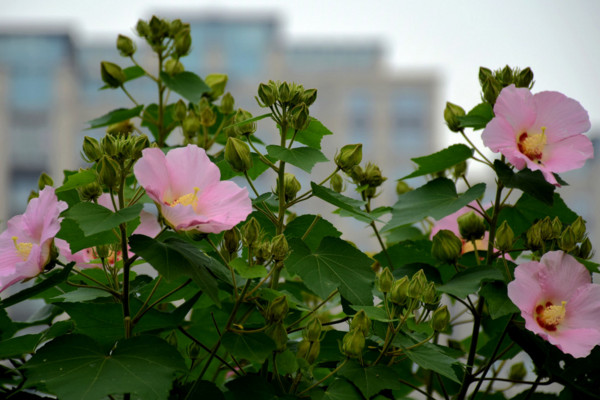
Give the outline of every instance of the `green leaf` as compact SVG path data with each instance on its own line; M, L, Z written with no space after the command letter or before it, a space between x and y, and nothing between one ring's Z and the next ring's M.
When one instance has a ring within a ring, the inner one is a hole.
M396 244L388 248L387 251L391 259L393 260L395 269L407 264L421 263L435 266L438 262L431 254L431 241L427 240L412 241L408 240ZM382 266L389 266L389 263L383 251L374 256L375 259L380 262Z
M255 180L270 167L263 162L258 154L251 152L250 154L253 162L253 166L247 171L248 175L252 180ZM221 180L228 180L235 176L243 176L243 173L234 171L226 160L221 160L216 163L220 171L221 175ZM269 161L273 162L277 161L275 159L268 156L265 157L270 160Z
M374 306L370 306L350 305L351 308L357 311L363 310L365 312L369 319L382 322L386 322L397 321L397 319L389 319L389 318L386 312L382 307Z
M135 254L140 256L155 268L167 281L171 281L179 277L184 276L192 279L216 304L220 304L217 283L214 277L205 269L215 262L191 244L176 237L168 238L161 242L161 241L142 235L132 235L129 243L132 250Z
M131 393L136 397L151 400L166 400L173 382L175 372L185 370L185 363L176 349L157 337L140 336L121 341L117 345L110 353L104 351L91 338L81 335L66 335L58 338L47 344L25 364L28 379L27 383L30 388L40 384L63 400L99 400L111 395Z
M296 372L299 368L296 356L293 352L289 350L285 350L285 351L281 353L277 353L276 360L278 373L282 375L282 376Z
M507 296L507 285L503 282L489 282L484 284L479 293L484 297L491 317L493 320L513 313L519 312L519 310Z
M437 287L438 290L442 292L451 294L461 298L463 298L478 291L482 282L485 281L492 281L497 280L501 281L504 279L502 274L497 268L486 266L478 266L460 272L455 275L446 283Z
M97 177L95 171L91 170L83 170L67 176L64 184L56 189L56 193L67 191L96 181Z
M555 186L547 182L540 170L534 171L527 169L523 169L515 173L512 170L508 165L499 160L494 160L494 168L500 181L508 188L517 188L548 205L552 205Z
M320 400L363 400L362 396L358 392L354 386L345 379L335 379L329 386L324 394L320 397L315 399Z
M308 127L305 129L297 132L295 140L312 148L320 150L322 138L326 135L332 135L333 133L328 129L318 120L316 118L310 117L310 121ZM289 140L293 135L293 130L289 130L287 136Z
M365 222L370 222L376 220L376 218L360 209L360 207L364 206L365 202L358 200L356 200L338 193L330 189L312 182L311 181L311 186L313 193L313 195L321 199L346 211L355 218Z
M33 353L42 338L42 333L38 334L28 334L16 337L0 342L0 359L5 360L9 358L19 358L25 354Z
M103 297L109 297L112 295L104 291L92 288L77 288L75 290L61 294L52 298L47 301L52 302L83 302L92 300Z
M411 159L419 166L418 170L400 179L406 179L431 174L448 169L453 166L470 158L473 154L473 150L462 144L456 144L431 155Z
M262 278L264 277L269 273L263 265L255 265L251 267L248 264L243 258L237 258L229 262L229 265L242 277L247 279Z
M383 227L382 231L388 231L404 225L420 221L426 217L430 216L438 220L457 211L468 204L472 201L482 196L485 190L485 184L481 183L473 186L463 194L458 195L454 184L451 180L444 178L438 178L414 190L401 195L392 210L392 219Z
M127 82L138 78L145 75L144 69L139 66L135 65L123 69L123 72L125 76L125 81L123 82ZM116 89L113 87L108 85L104 85L104 86L100 88L100 90L111 89Z
M371 367L363 367L357 361L353 361L346 364L339 372L340 375L346 378L361 390L362 394L368 399L385 389L400 389L404 386L398 380L399 376L390 368L382 365L378 365Z
M141 203L121 209L116 212L111 211L107 208L97 204L85 202L81 202L68 209L66 213L67 217L76 221L83 232L85 236L89 236L117 228L120 224L128 222L138 218L143 207Z
M100 117L87 122L91 126L87 129L93 129L110 125L130 119L136 117L138 117L144 106L140 105L130 109L120 108L112 111Z
M288 241L292 238L301 238L306 235L304 239L305 244L313 251L317 249L322 239L327 236L335 237L339 237L343 234L339 231L328 221L319 216L309 214L305 214L293 219L286 227L284 232ZM307 236L308 229L312 226L311 229ZM316 224L314 222L316 218Z
M281 160L298 167L307 172L310 173L316 163L329 161L328 160L321 151L311 147L298 147L290 149L275 145L270 145L266 147L268 155L276 159Z
M261 332L248 334L240 334L229 331L223 335L222 342L226 349L232 354L234 354L238 357L252 362L261 363L276 349L275 344L271 338Z
M326 298L332 291L338 288L342 296L352 304L365 305L372 305L373 300L372 287L375 277L371 267L373 260L344 240L326 236L321 242L318 249L313 252L300 239L291 239L290 244L293 251L284 264L289 272L300 275L306 286L322 298Z
M201 99L203 94L211 91L211 89L199 76L192 72L189 71L185 71L171 76L164 72L160 72L160 78L167 87L180 95L187 100L193 103L198 103Z
M486 127L489 122L493 119L494 115L492 107L489 103L485 102L477 105L464 116L458 118L461 127L466 128L470 127L476 130L482 129Z
M84 249L96 246L117 243L119 239L112 230L103 232L89 236L85 236L83 231L80 228L78 224L75 220L66 217L61 223L61 228L56 237L65 240L69 243L71 252L74 253Z

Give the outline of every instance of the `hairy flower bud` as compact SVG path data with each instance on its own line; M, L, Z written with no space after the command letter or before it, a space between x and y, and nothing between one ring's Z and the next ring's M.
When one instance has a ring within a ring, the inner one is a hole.
M572 226L568 226L563 232L558 241L559 248L565 252L569 252L575 249L577 245L577 237L573 231Z
M394 278L389 268L385 267L381 272L378 277L378 284L379 288L382 293L388 293L390 292L394 282Z
M280 322L284 320L289 310L289 306L287 301L287 297L284 295L274 299L268 306L266 316L266 320L271 323L276 322Z
M396 193L399 195L401 195L413 190L413 188L409 186L406 182L402 180L398 180L397 182L396 189Z
M345 188L345 187L343 179L338 173L334 174L330 180L330 185L331 189L338 193L344 192Z
M308 353L305 359L309 364L313 364L316 360L320 352L320 343L319 341L316 341L312 342Z
M84 157L83 157L85 161L91 163L95 162L101 158L103 154L100 144L96 139L85 135L82 148Z
M220 108L221 113L227 115L232 113L234 109L235 102L233 97L230 92L226 92L221 99L221 103Z
M458 217L457 220L460 234L464 239L468 241L478 240L484 237L486 229L482 218L476 215L474 211L470 211Z
M534 250L541 249L543 245L543 242L541 234L541 224L539 220L527 230L526 235L526 244L529 249Z
M579 249L579 257L584 259L588 259L592 257L593 255L593 250L592 245L589 239L589 238L586 237L582 242Z
M311 322L307 324L303 331L303 337L308 340L312 342L319 341L321 336L322 328L322 324L318 318L314 318Z
M378 187L388 178L383 177L379 166L372 163L367 163L364 173L364 183L368 185L373 188Z
M495 246L498 250L506 252L511 250L513 246L514 238L514 233L508 224L506 220L502 222L502 223L496 231Z
M390 293L390 301L395 304L401 306L405 304L408 296L408 290L409 280L407 276L405 276L400 279L395 281L392 286Z
M542 240L544 241L549 240L554 238L554 233L552 227L552 222L549 216L547 216L542 220L540 222L540 235Z
M189 28L181 30L176 36L175 39L175 53L177 57L181 57L185 56L189 53L191 46L192 40Z
M226 231L223 236L223 246L229 254L235 253L239 250L240 246L241 238L241 234L239 230L235 226L233 229Z
M96 201L103 193L102 188L98 182L91 182L91 183L78 187L77 190L82 201L86 201L91 202Z
M185 102L181 99L180 98L174 106L173 105L172 113L172 117L174 121L176 121L180 122L184 120L186 116L187 112L187 107Z
M450 319L450 314L448 310L446 305L443 306L434 311L433 315L431 319L432 323L432 327L436 332L440 332L445 330L449 323Z
M518 87L531 88L534 76L532 70L528 67L520 71L520 72L515 78L515 86Z
M300 103L294 107L291 111L292 122L292 126L294 129L299 131L307 128L310 122L309 111L308 107L304 103Z
M200 130L201 124L199 119L193 112L189 112L187 116L183 119L182 126L183 132L185 137L190 138L194 136Z
M110 189L116 188L119 182L120 170L119 164L112 158L107 156L103 156L98 162L97 167L98 175L100 183L104 185Z
M409 282L407 289L407 297L418 300L422 299L425 291L427 282L424 273L421 268L417 273L415 273Z
M335 160L336 165L345 172L349 172L353 167L358 165L362 160L362 144L350 144L342 147L338 155L336 155Z
M519 362L512 365L509 372L508 377L510 380L519 381L523 380L526 376L527 375L527 371L523 362Z
M293 173L284 173L284 197L286 202L293 200L298 192L301 188L301 185ZM279 179L277 179L276 194L279 195Z
M562 223L558 217L556 217L552 220L552 224L553 236L555 238L559 238L562 232L563 227Z
M348 332L343 338L342 348L342 352L348 357L355 358L361 358L363 350L365 346L365 337L363 333L360 329L356 329Z
M117 155L119 150L118 148L117 139L112 135L108 134L103 137L100 143L103 153L111 157L113 157Z
M253 217L241 228L242 238L243 242L246 247L254 247L256 244L260 236L260 225L256 219Z
M433 237L432 246L432 255L439 260L451 264L456 263L462 252L462 242L451 230L441 230Z
M265 334L271 338L274 342L276 346L276 350L280 352L285 350L287 345L288 338L286 329L280 321L268 327L265 331Z
M241 140L232 137L228 137L224 153L224 158L230 165L235 172L245 172L252 168L253 164L248 144L247 144Z
M202 126L209 127L213 126L216 123L217 117L216 113L213 111L211 107L206 107L201 111L200 116L200 122Z
M258 96L262 104L259 102L260 107L269 107L273 105L277 99L276 98L276 94L273 86L269 84L260 83L258 89Z
M271 243L271 251L273 259L277 261L283 261L287 257L289 250L288 243L283 233L272 238Z
M278 93L279 95L278 100L282 103L287 103L292 99L292 95L290 85L286 82L282 82L284 83L281 83L278 89Z
M457 105L447 101L444 111L443 115L447 125L450 130L454 132L458 132L462 130L458 117L465 116L465 110L461 107Z
M172 58L167 60L164 64L164 70L168 75L173 76L178 74L184 71L185 69L182 63L177 59Z
M150 32L150 28L147 22L140 19L137 23L136 26L136 31L140 37L141 37L145 38L149 36Z
M124 83L126 78L124 73L120 66L110 62L102 61L101 64L101 77L104 82L109 86L113 88L118 88Z
M439 302L439 297L435 288L435 284L434 282L431 282L427 283L424 289L422 298L423 302L427 305L437 305Z
M51 177L46 173L42 172L38 180L38 186L39 190L43 190L45 186L53 186L53 181Z
M573 222L571 226L577 242L581 242L584 238L586 233L586 225L582 217L578 215L578 218Z
M251 135L256 131L257 127L256 122L250 122L235 127L234 130L237 135ZM252 114L249 112L241 108L240 107L237 111L234 119L236 124L248 120L252 118Z
M371 326L371 321L364 310L359 310L355 315L352 320L350 324L350 330L360 330L366 338L369 333Z
M316 101L317 95L317 89L308 89L303 92L301 97L301 101L306 104L307 107L309 107Z
M222 96L225 90L228 80L228 74L210 74L205 77L204 82L212 89L208 94L211 100L215 100Z
M468 167L466 160L454 165L452 172L454 179L458 179L466 174L467 169L467 165Z
M303 340L298 344L297 349L296 357L300 359L306 359L309 353L311 346L311 342L307 340Z
M121 56L125 57L129 57L133 55L136 51L136 47L132 39L126 36L122 35L118 35L116 46Z

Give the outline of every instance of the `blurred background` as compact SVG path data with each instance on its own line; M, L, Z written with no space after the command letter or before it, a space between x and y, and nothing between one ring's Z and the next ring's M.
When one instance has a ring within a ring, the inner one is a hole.
M119 56L114 44L119 33L135 38L135 26L139 18L148 19L154 14L192 24L192 54L182 60L187 69L203 77L211 72L229 74L228 90L234 95L237 105L257 114L263 113L254 100L258 83L276 79L300 82L307 88L318 88L318 98L310 112L336 135L325 137L323 151L330 160L343 144L364 142L364 161L377 161L388 180L379 204L394 204L396 197L394 183L414 169L410 158L428 154L461 140L444 126L442 112L446 101L453 101L468 110L480 102L478 70L481 65L495 70L504 66L531 67L535 75L535 91L556 90L578 100L589 112L593 128L589 133L596 145L600 123L600 27L596 20L600 12L600 3L594 0L573 2L552 1L394 1L390 0L302 1L218 1L181 0L75 1L2 0L0 19L0 217L1 222L24 211L30 190L35 189L40 172L48 172L56 182L62 182L63 170L84 166L79 153L84 135L101 136L103 132L86 131L86 122L119 107L134 106L121 91L101 90L100 62L105 60L129 67L130 61ZM597 200L600 195L596 182L598 163L590 160L583 169L562 175L571 186L558 189L569 205L587 220L592 242L597 245ZM142 104L156 98L156 87L148 80L137 80L126 86ZM151 69L156 63L146 45L138 41L137 60ZM471 180L494 180L490 174L471 165ZM468 133L477 144L480 132ZM324 176L330 171L315 169L315 174ZM365 225L356 224L358 238ZM264 129L268 122L261 122L257 136ZM300 177L304 187L310 176ZM423 182L408 181L413 188Z

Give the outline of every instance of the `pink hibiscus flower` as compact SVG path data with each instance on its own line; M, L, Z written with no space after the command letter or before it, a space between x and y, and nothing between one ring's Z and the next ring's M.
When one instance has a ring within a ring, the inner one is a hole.
M578 102L558 92L548 91L541 92L534 95L526 88L520 88L510 85L502 90L494 106L495 117L489 122L482 134L483 143L493 151L502 153L510 163L518 169L528 168L532 170L540 170L548 182L559 186L553 174L568 171L582 167L586 160L593 157L593 146L589 138L581 134L591 129L588 113Z
M7 229L0 234L0 291L21 280L34 277L41 273L50 260L51 247L54 238L60 229L60 213L67 208L67 203L57 200L54 188L48 186L39 192L39 197L31 200L28 205L24 214L13 217L7 223Z
M475 250L472 243L462 239L459 230L457 219L461 216L471 211L475 211L471 208L466 206L456 212L440 219L433 225L430 237L431 239L438 232L441 230L448 230L454 233L457 237L461 239L463 243L462 254ZM487 251L489 239L489 232L486 231L482 239L474 241L478 250ZM483 212L475 200L468 205Z
M65 240L59 239L55 239L55 244L60 253L67 262L75 262L77 266L82 269L87 268L101 267L101 264L92 262L98 260L98 256L93 248L84 249L73 254L70 249L70 245ZM146 211L142 210L140 214L140 223L132 234L139 234L154 237L160 233L161 227L157 220L156 216ZM98 199L98 204L114 211L113 204L108 193L103 193ZM107 260L111 265L122 259L121 251L117 251L116 253L110 254Z
M232 228L247 217L253 211L247 190L230 181L220 181L220 172L217 166L210 161L204 150L193 144L186 147L173 149L166 156L159 148L148 148L143 150L142 155L134 167L134 173L140 185L145 188L147 195L155 201L168 224L176 230L195 230L207 233L218 233Z
M539 262L533 261L519 265L515 270L515 279L508 284L508 295L512 302L520 309L526 328L537 334L557 347L562 351L576 357L586 357L600 341L600 285L591 283L591 276L587 269L573 257L561 251L554 251L544 254Z

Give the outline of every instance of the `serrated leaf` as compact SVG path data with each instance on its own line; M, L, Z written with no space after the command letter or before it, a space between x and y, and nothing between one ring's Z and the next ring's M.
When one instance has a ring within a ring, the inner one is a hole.
M294 219L286 226L284 234L289 241L292 238L300 238L306 236L303 240L308 247L312 250L316 250L323 238L328 236L335 237L339 237L343 234L335 228L330 222L318 216L308 214L304 214ZM307 230L312 226L310 232ZM316 223L314 222L317 217Z
M325 237L321 242L317 250L313 252L300 239L292 239L289 243L293 251L285 262L285 266L289 271L302 277L304 284L322 298L326 298L332 291L338 288L342 296L352 304L365 305L373 305L372 285L375 279L375 275L371 268L373 260L345 241L337 238Z
M457 211L468 204L472 201L482 196L485 191L485 184L482 183L475 185L462 194L457 194L455 186L451 180L444 178L438 178L414 190L401 195L392 210L392 219L383 227L382 231L388 231L404 225L415 223L429 216L438 220Z
M40 342L42 335L41 333L37 334L28 334L16 337L6 340L0 342L0 359L5 360L9 358L19 358L25 354L33 353Z
M211 89L199 76L192 72L188 71L182 72L172 76L164 72L160 72L160 77L164 84L171 90L177 93L187 100L193 103L198 103L201 99L203 94L211 91Z
M275 145L270 145L266 147L268 155L274 158L288 163L300 168L309 174L316 163L329 161L328 160L321 151L311 147L298 147L290 149Z
M321 148L321 141L325 135L332 135L333 133L327 128L318 120L316 118L310 117L310 121L308 127L305 129L297 132L295 139L295 141L299 142L308 146L320 150ZM293 130L289 130L287 136L289 140L293 135Z
M451 294L461 298L463 298L478 291L483 281L493 281L498 280L502 281L504 278L501 272L497 268L486 266L478 266L460 272L455 275L446 283L437 287L438 290L442 292Z
M56 188L55 192L58 193L70 190L96 181L97 177L95 171L91 170L82 170L67 176L65 181L62 186Z
M396 244L386 249L388 254L394 263L394 268L398 268L407 264L419 263L428 264L434 266L439 262L431 255L431 241L427 240L412 241L408 240ZM383 267L388 266L389 268L387 257L383 251L374 256L375 259L380 262Z
M255 265L251 267L248 264L243 258L237 258L229 262L229 266L233 267L237 274L244 278L249 279L262 278L264 277L269 273L263 265Z
M61 294L52 298L47 301L52 302L83 302L92 300L103 297L109 297L112 295L104 291L92 288L77 288L75 290Z
M548 182L544 177L541 171L533 171L526 168L519 171L517 173L513 172L511 168L500 160L494 160L494 168L499 179L507 188L517 188L548 205L552 206L553 198L553 194L556 187Z
M384 308L376 306L370 306L350 305L351 308L357 311L364 311L369 319L382 322L386 322L397 321L397 319L390 319L386 312Z
M338 193L330 189L312 182L311 183L311 187L313 191L313 195L348 212L351 216L364 222L370 222L376 220L375 217L361 210L360 207L364 206L365 202L358 200L356 200Z
M172 385L175 371L185 371L185 364L177 350L159 338L147 336L140 336L120 341L111 353L106 352L92 339L83 335L68 335L57 338L40 349L25 365L28 379L27 384L29 388L39 384L63 400L99 400L111 395L119 395L125 393L131 393L140 398L151 400L166 400Z
M144 106L140 105L130 109L120 108L112 111L100 117L95 119L87 122L90 124L89 129L93 129L110 125L130 119L136 117L138 117Z
M410 159L418 165L418 169L412 173L400 179L406 179L431 174L448 169L461 162L465 161L471 157L473 153L473 150L462 144L456 144L431 155Z
M102 245L117 243L119 239L111 230L88 236L86 237L75 220L66 217L61 223L61 230L58 232L56 237L67 241L69 244L71 252L74 253L84 249Z
M461 127L465 128L469 127L477 130L485 128L488 123L493 119L494 115L492 107L489 103L485 102L477 105L464 116L458 118Z
M399 389L404 386L398 380L399 376L390 368L382 365L378 365L371 367L363 367L356 360L348 363L339 371L339 375L343 376L359 388L363 395L368 399L385 389Z
M141 203L136 204L119 210L114 212L105 207L97 204L85 202L81 202L66 210L66 216L76 222L86 237L117 228L120 224L128 222L138 218L143 207Z
M514 313L519 312L519 310L508 297L506 284L502 282L488 282L483 286L479 292L485 299L491 318L495 319Z
M222 342L226 349L232 354L234 354L238 357L252 362L261 363L276 349L275 344L271 338L261 332L248 334L240 334L228 331L223 335Z

